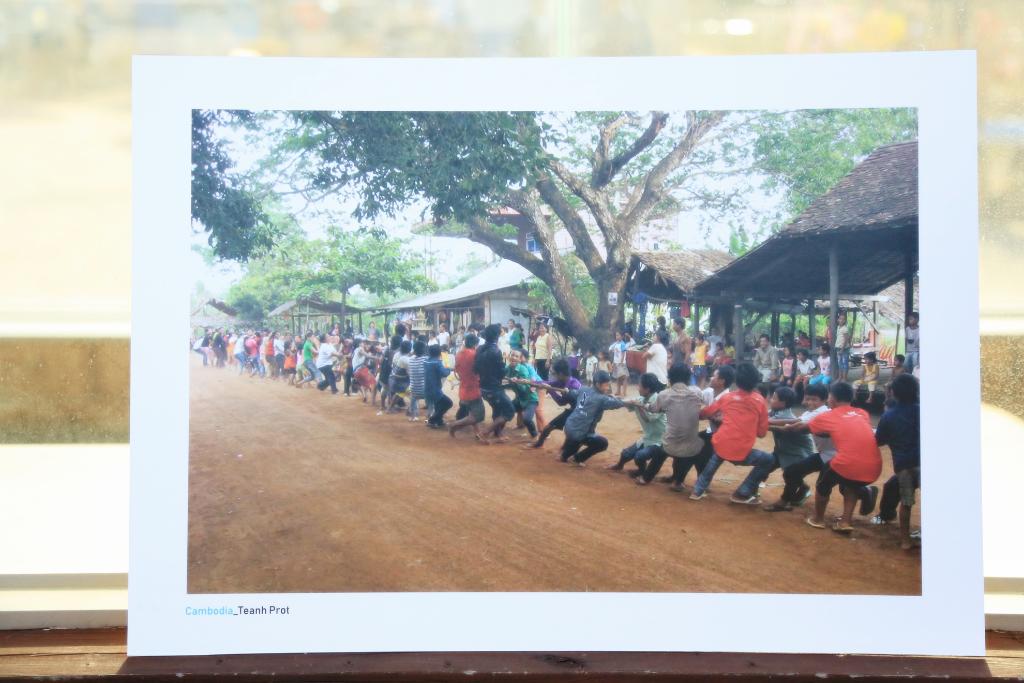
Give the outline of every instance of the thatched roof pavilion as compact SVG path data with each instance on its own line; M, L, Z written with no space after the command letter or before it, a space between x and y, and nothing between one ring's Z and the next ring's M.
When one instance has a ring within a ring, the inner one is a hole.
M749 297L767 298L778 301L803 302L809 313L814 310L815 300L828 300L831 309L830 324L833 339L840 300L877 294L900 282L904 287L904 316L914 309L914 276L918 270L918 144L914 141L879 147L781 231L696 286L696 296L733 297L738 303Z
M636 289L645 293L649 296L666 300L677 300L693 296L697 286L733 261L734 257L727 252L710 249L690 249L676 252L639 252L634 254L631 268L635 275L633 281Z

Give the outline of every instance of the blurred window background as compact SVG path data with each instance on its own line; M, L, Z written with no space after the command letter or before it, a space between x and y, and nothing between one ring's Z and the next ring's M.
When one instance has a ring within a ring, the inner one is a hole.
M981 380L985 406L983 456L986 487L1020 479L1020 465L1013 462L1024 433L1024 403L1017 373L1024 355L1024 300L1018 286L1024 255L1024 16L1021 0L687 0L526 0L503 3L454 0L5 0L0 5L0 144L5 162L0 196L0 448L0 509L8 520L24 520L0 532L0 625L20 623L3 617L33 603L28 593L42 586L75 584L98 624L121 614L127 561L127 466L130 311L131 195L130 58L132 54L369 57L530 57L699 55L976 49L979 73ZM1011 501L985 489L986 567L990 592L1015 592L1008 580L1024 576L1024 558L1017 557ZM955 356L942 362L950 390L979 378L964 375ZM964 338L964 353L974 353L975 339Z

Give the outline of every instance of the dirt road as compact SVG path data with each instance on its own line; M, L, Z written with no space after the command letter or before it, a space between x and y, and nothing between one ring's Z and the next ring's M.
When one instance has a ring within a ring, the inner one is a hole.
M726 502L746 470L723 465L706 500L695 502L658 484L639 488L628 476L604 469L640 432L634 416L624 410L608 412L598 431L610 438L611 450L593 458L583 470L555 461L562 434L556 433L542 451L525 451L512 444L481 446L467 432L454 439L398 416L381 416L358 400L236 375L234 370L203 369L197 356L192 365L188 585L191 593L403 591L608 591L920 594L920 554L899 550L896 529L871 527L861 518L852 538L809 527L803 521L808 510L771 514ZM761 493L771 502L779 495L781 477L775 472ZM829 510L838 513L841 497L836 494ZM558 413L549 401L548 418ZM760 445L771 450L770 435Z

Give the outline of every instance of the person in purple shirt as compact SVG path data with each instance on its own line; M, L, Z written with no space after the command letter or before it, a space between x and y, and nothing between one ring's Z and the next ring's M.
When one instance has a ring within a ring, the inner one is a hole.
M565 424L575 405L577 392L582 388L581 382L571 375L568 361L564 358L560 358L553 363L552 370L554 377L545 382L538 383L534 385L548 390L549 394L556 404L563 408L563 412L547 424L540 434L537 441L527 446L529 448L541 448L550 434L557 429L564 429Z

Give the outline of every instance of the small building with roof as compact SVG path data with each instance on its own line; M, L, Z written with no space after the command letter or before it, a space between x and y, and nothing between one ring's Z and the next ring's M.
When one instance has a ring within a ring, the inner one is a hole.
M283 319L288 325L293 334L299 333L311 330L320 332L329 330L337 322L341 322L343 327L355 315L358 319L358 329L362 330L362 316L364 309L343 302L325 301L315 298L304 298L300 297L282 304L271 311L267 317Z
M440 324L448 324L449 331L478 322L487 323L495 322L504 323L511 319L523 323L527 329L531 320L526 314L530 309L530 301L527 291L527 282L533 275L522 266L510 260L500 260L462 283L446 290L425 294L384 306L377 310L385 313L386 318L394 315L397 321L413 323L413 329L437 329Z

